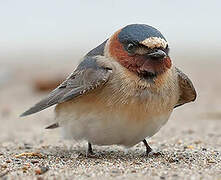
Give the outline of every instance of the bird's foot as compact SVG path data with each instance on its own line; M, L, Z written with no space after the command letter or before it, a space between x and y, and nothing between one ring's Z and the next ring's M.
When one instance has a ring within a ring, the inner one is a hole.
M148 144L146 140L144 138L143 142L146 148L146 156L149 157L157 157L162 155L163 154L159 151L156 151L151 148Z
M152 148L148 145L147 141L144 139L143 142L146 148L146 156L147 156L152 152Z
M86 155L87 158L97 158L97 155L95 153L91 153L87 152Z
M96 158L97 157L95 153L94 153L92 148L92 144L88 142L88 147L86 155L87 158Z
M162 155L163 154L159 151L152 150L152 151L145 155L148 157L158 157Z

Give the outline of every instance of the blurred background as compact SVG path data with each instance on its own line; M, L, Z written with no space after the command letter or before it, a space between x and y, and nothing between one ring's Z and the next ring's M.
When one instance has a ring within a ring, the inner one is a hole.
M91 1L87 0L81 1L58 0L46 1L41 0L37 1L19 0L21 1L3 0L0 3L0 57L1 62L16 63L26 61L26 63L37 63L41 64L45 61L62 61L64 64L67 60L76 61L85 53L105 40L114 32L125 25L133 23L143 23L151 25L159 29L169 41L171 49L171 53L174 57L185 56L187 61L193 57L215 57L220 54L221 44L221 23L219 22L221 1L217 0L209 1L204 0L188 1L172 1L168 0L162 1L158 0L152 1L142 1L136 2L128 0L123 0L119 1L115 0L104 1L98 0Z
M220 97L221 85L220 81L221 75L220 69L221 67L220 59L221 53L221 25L220 21L221 13L220 9L221 3L219 0L206 1L206 0L185 1L157 0L148 1L112 0L107 1L95 0L91 1L87 0L77 1L61 0L40 0L36 1L28 0L0 0L0 141L36 139L43 138L49 135L53 138L55 133L45 131L44 127L49 124L49 121L53 121L52 108L32 116L21 119L19 115L47 94L49 90L53 88L63 80L67 75L73 71L80 58L93 48L100 44L117 30L125 25L133 23L143 23L154 26L161 31L168 41L171 49L170 53L174 63L184 71L192 80L196 87L198 94L198 98L196 102L185 106L176 110L171 118L178 119L180 123L189 123L188 126L183 126L184 129L190 127L199 132L208 131L207 134L217 132L220 136L220 126L221 112L221 95ZM208 124L213 127L208 129Z

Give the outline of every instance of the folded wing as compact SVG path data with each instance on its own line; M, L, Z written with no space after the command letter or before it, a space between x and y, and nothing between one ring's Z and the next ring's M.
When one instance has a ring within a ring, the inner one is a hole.
M44 99L32 107L20 116L24 116L32 114L38 112L47 108L53 105L68 101L77 97L85 94L88 93L94 89L104 86L106 82L107 82L112 71L108 68L103 67L99 65L98 65L96 57L92 57L86 56L84 60L82 61L74 72L59 86L54 90Z

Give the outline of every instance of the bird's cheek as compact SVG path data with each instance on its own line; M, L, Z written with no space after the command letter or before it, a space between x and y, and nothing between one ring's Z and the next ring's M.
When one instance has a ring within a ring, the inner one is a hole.
M150 72L155 73L154 70L153 66L147 61L144 61L143 65L140 67L141 72L142 71L146 71Z
M145 62L145 60L141 58L134 58L136 59L132 60L136 62L137 67L141 67Z

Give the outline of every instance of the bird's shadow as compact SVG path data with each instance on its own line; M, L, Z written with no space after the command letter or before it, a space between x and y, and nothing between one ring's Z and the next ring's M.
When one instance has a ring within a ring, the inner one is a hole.
M155 154L153 154L146 156L145 149L138 145L130 149L121 148L117 146L109 147L98 147L98 146L93 149L95 155L87 157L86 148L85 146L75 146L68 150L65 146L52 146L47 149L40 149L41 153L50 159L59 159L63 162L73 161L86 162L94 162L95 164L101 162L109 162L126 163L137 164L137 165L145 163L151 163L155 161L164 164L174 164L172 163L178 164L182 163L187 164L194 162L196 158L203 162L203 159L198 158L205 155L203 151L198 150L194 150L182 149L175 151L171 148L167 149L163 149ZM215 160L215 154L214 157Z
M133 150L135 149L124 150L126 149L118 149L112 148L112 150L100 147L98 149L94 148L94 155L92 156L87 156L86 150L85 147L78 147L67 150L65 147L53 147L55 148L50 148L50 150L45 151L42 151L43 154L47 154L47 156L52 156L56 158L60 158L64 160L68 160L73 159L81 161L88 160L104 160L108 161L115 160L122 162L128 162L132 161L133 162L136 160L141 160L161 158L164 156L162 152L158 152L154 154L151 154L147 156L145 150L139 149Z

